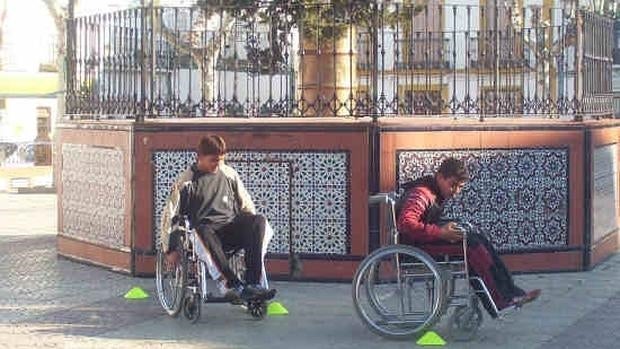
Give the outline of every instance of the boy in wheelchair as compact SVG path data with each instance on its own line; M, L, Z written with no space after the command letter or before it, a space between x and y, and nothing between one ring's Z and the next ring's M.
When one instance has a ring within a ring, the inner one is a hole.
M234 169L224 163L224 158L227 151L225 141L217 135L209 135L201 139L198 146L196 163L182 173L177 179L166 204L162 218L162 227L169 227L162 230L161 241L168 263L175 264L180 258L177 248L179 232L170 227L183 215L187 216L198 234L197 242L202 245L200 250L207 251L212 276L217 282L220 293L232 301L255 299L269 300L275 296L276 290L266 288L266 277L264 267L264 255L269 238L265 235L267 223L264 217L256 214L255 207L238 174ZM225 251L233 251L244 249L246 267L245 280L239 280L229 264ZM212 271L213 265L217 270Z
M404 185L405 192L397 210L398 214L397 221L398 229L401 235L401 242L419 247L433 255L444 254L463 254L462 247L463 232L455 222L442 223L440 219L445 201L459 193L470 177L463 161L452 158L443 161L435 175L423 177ZM527 292L515 285L513 278L489 240L479 233L467 232L467 259L470 274L476 275L482 279L489 290L498 310L502 310L511 306L520 306L536 299L541 294L539 289ZM481 295L481 301L491 316L496 317L497 315L486 298ZM479 286L472 283L473 287Z

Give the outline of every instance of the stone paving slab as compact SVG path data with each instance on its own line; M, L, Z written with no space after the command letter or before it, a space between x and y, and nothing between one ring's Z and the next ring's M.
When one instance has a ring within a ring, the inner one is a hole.
M54 227L45 219L27 221L38 234L6 234L5 223L13 227L23 225L23 217L29 215L7 216L3 204L4 196L0 195L0 300L0 348L175 348L355 348L416 348L415 340L391 341L378 337L366 329L355 314L351 299L351 285L343 283L313 283L273 282L278 291L278 299L291 311L289 316L268 318L263 321L255 321L241 307L222 304L208 304L203 307L203 318L193 326L182 318L171 318L164 313L155 296L153 279L131 277L56 257ZM618 348L620 323L620 254L617 254L590 272L517 275L517 283L528 288L543 288L543 293L539 300L499 321L486 317L478 335L471 343L452 342L446 329L445 316L435 329L448 340L447 348ZM26 199L13 208L13 212L33 210L32 218L53 214L55 202L48 197L42 201ZM121 296L133 286L142 286L152 295L143 301L127 301Z

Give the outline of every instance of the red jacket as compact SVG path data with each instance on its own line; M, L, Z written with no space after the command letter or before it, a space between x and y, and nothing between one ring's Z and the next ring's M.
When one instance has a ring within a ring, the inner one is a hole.
M434 177L430 176L421 178L410 184L404 186L407 188L398 217L397 225L400 233L406 243L414 244L417 243L426 243L442 241L439 237L440 229L438 224L440 219L443 208L443 199L439 193Z

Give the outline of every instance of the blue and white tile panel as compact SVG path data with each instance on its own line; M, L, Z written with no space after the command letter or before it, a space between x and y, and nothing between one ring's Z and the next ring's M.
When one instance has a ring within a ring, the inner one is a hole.
M478 230L490 237L494 244L502 251L519 251L555 248L567 245L568 237L568 150L555 148L538 148L534 149L499 149L456 151L401 151L397 153L398 177L398 186L410 179L433 173L444 159L449 156L464 159L470 172L471 180L460 195L447 203L444 214L448 218L459 217L477 226Z
M124 247L126 202L125 163L124 155L122 150L113 148L106 148L72 144L62 144L62 151L61 179L62 183L62 225L61 229L62 235L112 248L119 249Z
M292 250L297 253L314 254L332 254L347 255L350 251L349 214L349 166L348 153L339 151L319 152L238 151L227 154L227 163L236 169L256 204L258 213L265 215L271 224L275 233L269 248L269 252L288 254ZM158 234L160 215L172 184L180 172L194 162L195 155L193 151L181 150L177 151L157 151L153 153L154 189L154 225Z

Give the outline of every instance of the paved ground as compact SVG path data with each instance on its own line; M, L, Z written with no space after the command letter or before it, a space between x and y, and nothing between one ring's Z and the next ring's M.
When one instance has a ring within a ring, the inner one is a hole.
M140 285L153 294L154 280L133 278L56 257L54 238L55 216L55 197L51 195L20 195L0 194L0 336L0 348L319 348L416 348L414 340L402 342L384 340L368 332L353 313L349 284L303 283L273 283L279 290L279 300L287 306L291 314L285 317L272 317L262 321L254 321L240 308L227 305L208 305L203 308L203 317L198 324L191 325L181 318L173 319L165 316L154 297L144 301L126 301L120 296L132 286ZM542 288L544 292L540 300L500 321L486 318L479 335L472 343L455 343L448 338L448 348L617 348L620 338L620 256L616 255L591 272L524 275L517 276L518 284ZM444 320L436 329L447 337Z
M9 194L0 192L0 236L39 235L54 235L56 232L56 195L42 194Z

